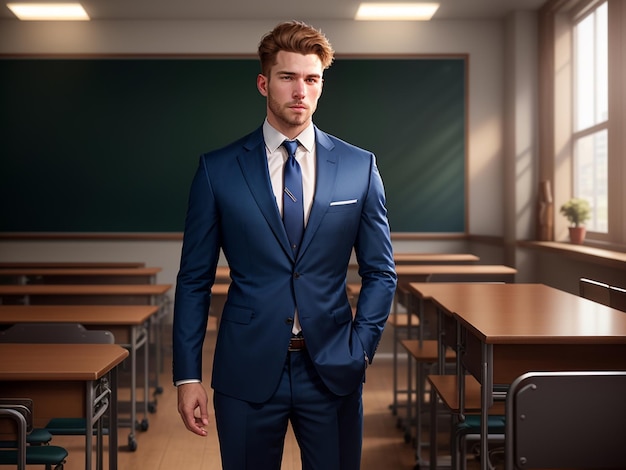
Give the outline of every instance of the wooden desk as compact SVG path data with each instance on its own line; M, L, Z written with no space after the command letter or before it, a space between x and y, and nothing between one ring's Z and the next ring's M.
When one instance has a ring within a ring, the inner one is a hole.
M27 267L23 268L0 268L0 282L10 284L91 284L152 284L156 282L156 276L162 269L158 267L124 268L38 268Z
M117 366L129 355L128 351L118 345L108 344L13 344L0 344L0 357L12 359L0 361L0 396L7 398L14 397L27 397L33 399L33 414L35 427L44 426L51 418L61 416L85 418L87 423L85 439L85 469L92 469L93 434L94 424L97 431L96 462L101 469L103 453L101 417L108 412L109 420L109 470L117 470Z
M397 294L408 294L408 284L412 282L419 282L436 281L441 282L453 280L491 282L514 282L517 269L503 265L489 265L467 264L462 265L440 264L413 264L409 265L399 265L395 267L398 280ZM360 289L359 284L352 283L347 286L353 294L357 296ZM398 310L395 304L393 311ZM394 299L394 303L398 301Z
M394 260L396 265L407 264L444 264L467 263L472 263L477 262L481 259L476 255L463 253L394 253Z
M407 288L409 294L423 304L428 303L432 304L436 311L437 322L436 331L436 339L439 345L439 350L438 355L440 359L438 363L438 374L444 374L444 363L441 359L445 351L450 348L456 351L459 347L457 340L457 325L452 313L466 304L468 296L475 295L477 296L482 295L480 289L475 289L473 283L442 283L420 282L410 282Z
M626 370L626 316L623 312L542 284L500 284L467 283L463 284L441 284L438 292L430 286L411 286L418 291L429 296L456 321L459 343L462 349L460 367L458 371L460 409L464 411L465 371L470 373L481 383L481 455L487 455L487 412L493 404L494 384L508 385L520 375L528 371ZM480 464L484 470L488 466L484 458Z
M162 367L162 351L161 322L168 312L169 303L166 294L172 288L171 284L54 284L33 284L31 285L0 285L0 304L7 305L92 305L155 305L159 307L158 313L150 318L150 341L156 350L155 367L158 372ZM159 374L157 373L154 378L155 395L162 392L159 383Z
M415 331L419 340L424 340L424 331L428 326L424 318L418 318L418 321L414 321L414 314L423 317L423 305L412 301L413 297L409 293L408 285L412 282L441 281L448 279L477 280L484 281L513 282L517 271L513 268L501 265L447 264L413 264L411 265L396 265L396 271L398 278L398 284L394 298L392 312L390 319L395 323L393 340L394 344L393 357L393 401L391 406L392 412L396 413L399 406L398 396L408 391L398 389L397 356L398 352L397 343L404 335L407 339L411 339ZM403 305L407 311L407 320L401 318L402 314L399 313L399 305ZM350 290L355 291L355 287L349 286ZM398 327L402 322L407 326Z
M453 265L439 264L425 265L427 264L417 264L413 265L402 265L396 266L396 271L398 278L398 284L404 286L411 282L442 281L447 281L451 279L487 281L508 282L513 282L517 270L511 267L502 265L457 264Z
M19 262L0 262L0 268L136 268L145 267L145 263L141 262L59 262Z
M90 305L95 303L113 305L119 304L126 305L140 305L153 304L171 289L172 284L57 284L34 284L32 285L0 285L0 300L2 304L12 303L50 305L58 304Z
M129 426L131 430L128 439L128 445L131 450L136 450L137 446L135 435L135 426L139 423L141 430L147 430L149 425L146 413L152 409L148 398L149 379L148 323L151 317L158 312L158 306L143 306L139 305L125 306L104 306L100 305L86 306L71 305L67 306L53 305L34 305L26 306L0 305L0 325L12 325L18 323L39 323L43 322L66 323L79 323L89 329L108 330L114 335L116 343L128 349L131 363L130 406L130 417ZM137 351L144 346L143 366L144 370L143 396L144 418L141 423L137 422L137 392L138 386ZM155 370L156 375L160 372Z
M411 303L413 296L410 295L408 285L412 282L457 282L461 281L502 282L514 282L517 269L503 265L449 265L443 264L433 265L400 265L395 267L398 280L393 310L397 313L397 304L403 304L409 312L416 310Z

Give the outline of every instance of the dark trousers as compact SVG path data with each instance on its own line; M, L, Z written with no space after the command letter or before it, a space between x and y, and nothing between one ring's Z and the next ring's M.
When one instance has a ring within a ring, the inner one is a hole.
M305 350L288 353L280 383L273 397L264 404L253 404L214 392L214 404L223 470L280 470L285 436L290 420L301 452L303 470L359 470L362 445L362 385L349 396L338 396L331 393L322 382Z

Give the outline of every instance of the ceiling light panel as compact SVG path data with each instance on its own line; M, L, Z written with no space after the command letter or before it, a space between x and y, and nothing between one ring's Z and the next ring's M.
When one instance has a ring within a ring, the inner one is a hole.
M80 3L10 3L6 5L20 20L31 21L86 21L90 19L88 15Z
M355 19L358 20L381 21L425 21L430 20L439 7L439 3L361 3L357 12Z

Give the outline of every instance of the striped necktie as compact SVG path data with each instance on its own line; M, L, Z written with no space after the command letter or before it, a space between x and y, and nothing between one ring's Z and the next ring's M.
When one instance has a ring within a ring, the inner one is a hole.
M287 149L288 154L288 158L284 166L284 183L283 206L283 220L290 244L294 254L298 251L304 230L303 193L301 168L295 158L295 153L298 146L298 141L289 141L285 140L282 145Z

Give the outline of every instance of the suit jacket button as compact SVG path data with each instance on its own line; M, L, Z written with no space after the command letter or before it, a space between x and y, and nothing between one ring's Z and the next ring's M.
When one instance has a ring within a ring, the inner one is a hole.
M296 272L294 274L294 278L297 279L301 278L300 277L300 273Z
M288 317L285 321L286 324L293 324L294 320L292 317Z

